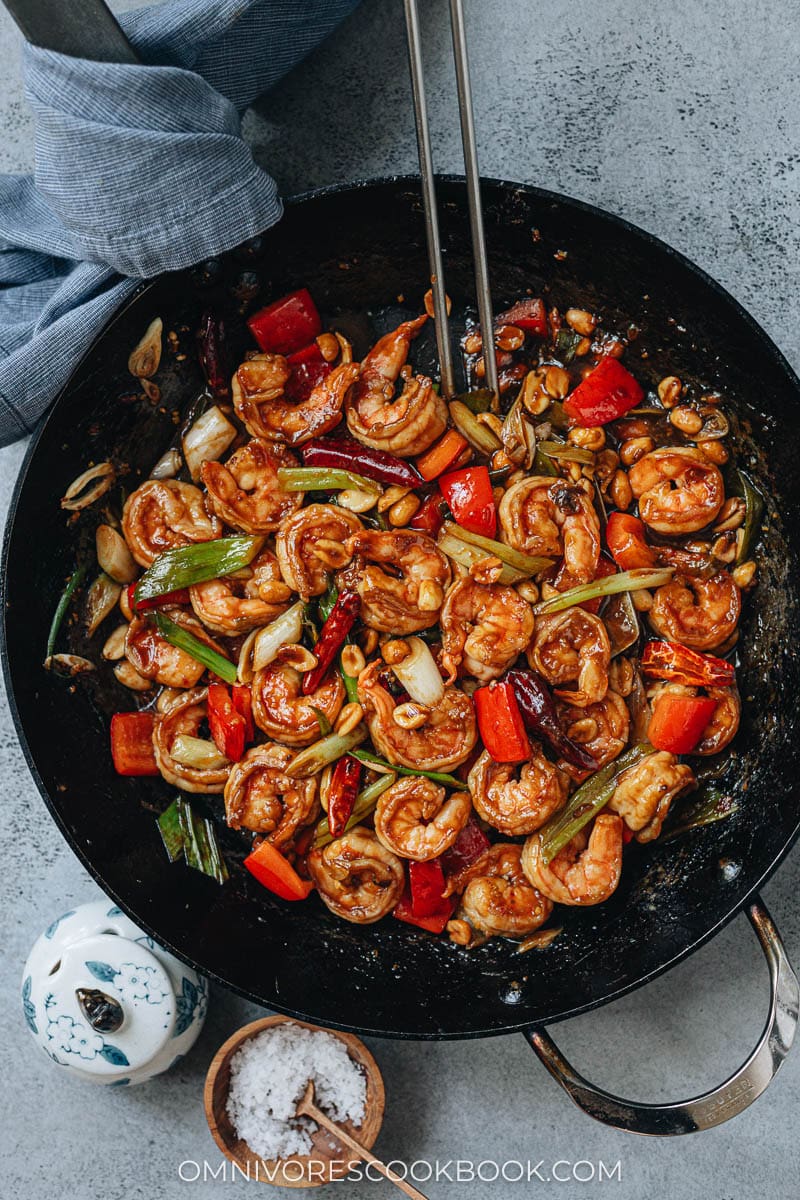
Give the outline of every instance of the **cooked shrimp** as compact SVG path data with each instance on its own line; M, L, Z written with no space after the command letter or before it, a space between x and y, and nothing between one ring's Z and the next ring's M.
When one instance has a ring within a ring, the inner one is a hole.
M161 636L154 624L142 617L134 617L128 627L125 639L125 655L138 674L163 686L171 688L194 688L205 671L204 665L182 650L172 645ZM194 616L178 608L171 608L165 613L171 620L209 646L222 653L221 648L215 644Z
M531 758L521 765L496 763L485 750L470 770L468 782L473 804L478 814L498 831L510 836L527 835L538 829L565 804L568 792L568 777L546 758L538 742L531 742Z
M574 742L581 745L592 757L599 768L616 759L628 743L630 728L630 714L624 699L610 688L602 700L581 708L563 701L557 701L557 711L559 723L564 732ZM560 759L558 765L574 780L581 781L590 774Z
M226 820L230 827L247 829L266 835L268 841L280 849L290 844L298 831L312 821L318 813L317 778L293 779L284 773L293 757L293 752L284 746L267 743L250 749L232 768L224 789Z
M675 641L695 650L708 651L719 647L734 634L741 611L741 591L727 572L721 572L707 579L694 576L677 576L654 592L652 606L647 615L654 630L667 640Z
M648 695L654 712L661 698L669 693L688 696L704 695L716 701L716 707L709 722L692 754L700 756L708 756L718 753L730 743L738 731L741 713L741 702L738 690L734 687L709 687L704 689L670 682L659 684L648 690Z
M600 533L599 518L589 494L582 487L549 477L531 476L513 484L505 491L499 506L500 537L505 543L524 553L564 559L554 585L560 590L595 579L600 553Z
M378 752L394 763L414 768L437 771L446 771L467 759L478 739L473 706L469 698L455 686L446 688L442 700L431 711L425 723L415 729L404 729L392 719L396 702L381 680L381 672L386 669L381 659L376 659L361 672L358 681L358 693L373 742Z
M407 458L423 452L445 431L448 417L446 402L435 390L429 377L419 376L406 378L401 396L394 398L395 384L407 359L411 340L415 338L427 319L424 315L414 320L404 322L395 330L380 339L361 363L361 378L344 404L350 432L365 444Z
M354 923L367 924L380 920L395 907L403 891L405 879L401 859L381 844L373 831L363 826L357 826L323 848L311 850L307 862L308 870L325 905L337 916Z
M677 795L694 785L695 779L691 768L666 751L658 751L648 755L622 773L617 780L615 791L606 808L622 817L628 829L635 833L637 842L646 843L658 837L672 802Z
M470 795L465 792L454 792L447 796L444 788L424 777L415 776L400 779L382 794L378 801L374 819L375 831L382 844L400 857L417 861L427 861L437 857L453 845L469 818L471 810Z
M253 534L274 532L286 517L301 506L304 493L282 490L276 473L279 468L297 467L297 459L282 446L269 447L256 440L252 440L232 454L224 464L214 461L207 461L202 464L201 473L214 512L231 527Z
M208 514L203 493L197 487L171 479L165 480L149 479L142 484L127 498L122 515L122 532L133 557L140 566L147 567L162 553L169 549L214 540L222 534L222 524L216 516Z
M235 636L267 624L285 610L291 598L291 590L282 580L277 558L270 550L263 550L251 564L233 575L191 586L189 592L192 605L196 615L209 630L220 635Z
M256 725L271 738L291 746L302 746L310 744L321 737L320 722L317 710L333 725L345 701L345 688L338 670L330 672L317 690L308 696L301 694L302 674L285 659L289 656L280 650L278 658L254 674L251 687L253 715Z
M156 761L161 774L168 782L184 791L195 793L221 793L232 766L230 762L211 768L190 767L179 762L172 757L172 748L177 736L203 737L202 730L207 721L207 688L194 688L178 694L155 715L153 742Z
M328 586L330 571L343 567L350 560L350 554L344 547L347 538L362 530L362 525L357 516L346 509L327 504L311 504L284 520L276 537L275 547L283 576L287 584L305 601L314 596L323 594Z
M527 880L521 865L521 846L513 843L497 843L489 848L484 855L454 882L459 890L465 884L459 912L477 931L490 935L518 937L532 933L548 919L553 907L549 899Z
M555 695L577 707L583 708L604 698L607 690L610 659L610 645L606 629L600 618L576 606L561 612L537 617L533 638L527 653L530 666L544 676L551 685L577 684L576 690L556 688Z
M347 552L365 563L358 575L357 586L361 601L361 620L367 625L379 631L401 636L414 633L436 624L451 575L448 560L426 534L410 530L373 531L362 530L348 539Z
M252 437L297 446L334 428L342 420L342 408L346 395L359 376L359 366L354 363L340 363L315 387L307 399L296 403L285 397L283 389L291 371L281 355L257 355L241 364L232 380L232 394L236 411Z
M529 882L553 902L568 905L594 905L607 900L615 891L620 879L622 860L622 840L623 820L617 815L603 811L595 818L590 835L584 828L546 865L542 858L541 834L534 834L526 842L522 851L522 867Z
M485 585L466 577L456 582L447 592L440 619L443 651L442 662L449 673L447 682L454 683L460 664L467 673L484 682L498 678L526 648L533 632L534 620L530 606L513 588L496 584Z
M699 449L692 447L662 447L648 453L630 468L628 479L634 495L639 503L639 513L645 524L659 533L675 535L696 532L715 520L725 500L723 479L718 467L709 461Z

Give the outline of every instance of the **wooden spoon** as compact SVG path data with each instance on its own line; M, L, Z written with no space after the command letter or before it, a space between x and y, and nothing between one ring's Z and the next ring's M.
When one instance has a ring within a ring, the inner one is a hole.
M358 1157L375 1167L380 1173L413 1200L428 1200L425 1196L412 1185L398 1175L332 1120L314 1104L314 1080L309 1080L304 1094L297 1106L296 1115L306 1115L325 1128Z

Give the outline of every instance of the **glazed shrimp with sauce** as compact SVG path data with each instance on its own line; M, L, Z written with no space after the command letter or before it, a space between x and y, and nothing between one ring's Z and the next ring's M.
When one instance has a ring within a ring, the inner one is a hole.
M500 843L493 844L480 859L448 885L444 895L463 890L458 914L476 930L487 935L519 937L532 933L548 919L553 907L551 901L527 879L521 864L521 848L517 843Z
M361 601L361 618L365 624L376 630L401 636L415 633L436 624L451 576L448 560L429 536L409 529L384 531L362 530L348 539L346 552L356 560L356 585Z
M351 433L364 444L406 458L422 453L439 438L447 426L448 412L444 399L437 393L431 380L424 376L407 376L400 397L395 397L395 386L408 357L411 340L416 337L427 319L423 314L418 318L404 322L396 329L380 338L361 364L360 379L345 402L347 422Z
M277 559L271 551L263 549L252 563L234 574L191 586L188 593L195 613L206 628L220 635L235 636L269 623L285 610L292 598L291 588L283 582Z
M693 447L678 447L664 446L646 454L630 468L628 479L634 496L639 502L639 514L643 522L658 533L676 535L696 532L715 520L725 500L723 479L718 467L709 461L700 449Z
M306 400L293 404L284 394L284 387L292 371L282 355L260 354L253 356L240 365L232 380L232 395L236 412L252 437L293 447L332 430L342 420L342 407L348 392L359 377L359 366L352 362L341 362L313 389Z
M294 756L293 752L284 746L269 743L249 749L240 761L233 765L224 788L224 801L227 824L233 828L245 828L264 835L278 849L290 846L297 832L314 820L319 810L317 777L294 779L285 773Z
M193 793L221 793L233 764L217 752L214 762L207 766L190 766L181 762L174 756L177 751L176 739L182 736L200 738L207 723L207 706L208 688L200 687L177 693L156 713L153 736L153 744L157 766L164 779L181 790Z
M723 645L734 635L741 612L741 592L731 575L724 571L707 578L687 575L674 578L656 590L647 616L652 628L666 640L678 642L697 651L711 651Z
M581 486L543 476L532 476L514 483L504 492L498 511L501 540L517 550L532 555L564 559L554 584L559 591L594 579L600 555L600 524L590 494Z
M257 440L252 440L234 452L224 465L216 461L207 461L202 464L201 477L206 488L211 506L216 515L230 526L251 534L267 534L277 530L281 522L302 505L303 493L282 490L276 473L278 469L296 467L298 463L294 455L281 446L269 447Z
M384 846L373 831L362 826L357 826L325 847L312 850L307 859L308 870L322 900L334 914L353 923L370 924L387 915L396 905L403 891L405 878L401 859Z
M398 780L380 796L375 813L375 831L382 844L400 857L417 861L426 861L436 858L453 844L469 819L471 808L469 793L453 792L447 795L444 788L424 777L407 777Z
M387 668L381 659L375 659L361 673L358 680L358 694L375 748L391 762L407 767L435 771L446 771L466 761L477 740L477 728L472 702L461 690L454 687L445 688L443 698L428 714L423 724L413 729L404 728L393 718L397 703L381 678Z
M530 605L511 587L477 582L466 576L454 583L447 593L440 617L443 653L441 661L448 672L447 683L454 683L461 663L466 673L483 682L498 678L526 648L533 632L534 620Z
M618 887L622 863L622 819L614 813L602 811L595 819L590 832L583 828L548 864L543 861L541 836L535 833L527 840L522 850L521 862L525 875L532 885L553 902L573 906L594 905L607 900Z
M665 751L659 751L648 755L622 773L617 781L615 790L606 810L619 814L640 843L652 841L658 837L672 802L676 796L695 784L694 774L689 766L679 762L675 755Z
M563 772L546 758L539 744L532 741L530 758L521 764L496 763L485 750L470 770L468 784L476 812L494 828L510 837L529 834L540 828L549 818L562 808L567 798L569 780Z
M198 487L171 479L163 480L150 479L141 484L125 501L122 519L122 533L133 557L140 566L148 568L163 551L196 543L214 540L221 536L223 526L217 516L208 514L204 496Z
M160 635L156 627L144 617L135 616L128 627L125 639L125 656L140 676L164 687L189 689L196 686L205 670L203 665L185 651L173 645ZM221 652L221 648L213 641L198 620L191 614L179 608L166 609L166 615L183 629L217 652Z
M557 702L556 706L559 723L564 733L574 742L582 746L593 758L598 769L617 758L627 745L630 731L630 714L624 699L610 688L603 699L584 707L579 707L562 700ZM560 759L558 766L576 781L581 781L590 773Z
M285 519L276 535L275 550L284 580L305 601L313 596L322 595L329 585L329 573L346 565L351 556L344 546L348 538L360 532L363 527L358 517L347 509L329 504L312 503Z
M608 675L610 660L610 645L607 631L600 618L576 606L557 613L537 617L533 638L527 653L530 666L541 674L555 689L555 695L576 707L584 708L604 698L608 687ZM563 685L576 683L575 690L566 689Z
M315 692L307 696L302 694L302 674L293 663L298 647L288 646L280 650L274 661L254 674L251 686L253 717L257 726L271 738L291 746L305 746L320 738L320 713L333 725L345 701L345 690L340 674L335 671L328 674Z

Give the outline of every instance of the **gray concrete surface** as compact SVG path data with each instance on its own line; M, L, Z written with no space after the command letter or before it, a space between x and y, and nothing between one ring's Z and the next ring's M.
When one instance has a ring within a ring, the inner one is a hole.
M761 321L797 368L800 364L800 165L796 11L774 0L676 0L672 3L497 0L491 4L467 0L484 173L543 184L617 211L677 246L723 282ZM594 1164L589 1182L432 1182L421 1187L436 1199L459 1193L469 1200L528 1195L706 1198L710 1200L786 1200L797 1195L800 1056L797 1050L765 1097L727 1126L680 1142L643 1140L606 1130L576 1112L517 1036L471 1043L371 1043L385 1075L389 1105L377 1152L404 1160L530 1160L547 1177L557 1160ZM30 1200L245 1195L243 1182L181 1182L179 1163L221 1163L204 1123L201 1094L204 1071L218 1043L256 1010L217 990L205 1034L189 1058L167 1077L129 1093L94 1090L59 1076L30 1044L20 1016L16 980L30 943L53 915L98 893L51 823L29 778L5 706L0 714L0 774L3 796L2 946L2 1147L0 1195ZM744 918L739 918L705 950L642 992L557 1029L558 1040L573 1061L604 1086L644 1100L674 1099L719 1082L745 1055L758 1036L766 1006L767 977ZM320 184L414 168L415 152L404 56L400 0L368 0L340 31L246 119L248 135L287 193ZM459 168L457 122L451 98L445 0L430 0L424 12L437 163L445 171ZM20 93L17 33L3 15L0 19L2 140L0 170L24 170L32 164L31 122ZM764 893L796 962L800 964L800 851L795 850ZM23 448L0 452L0 505L4 514ZM361 1183L324 1191L363 1200L394 1194L386 1183ZM619 1162L621 1179L600 1180L600 1162L613 1174Z

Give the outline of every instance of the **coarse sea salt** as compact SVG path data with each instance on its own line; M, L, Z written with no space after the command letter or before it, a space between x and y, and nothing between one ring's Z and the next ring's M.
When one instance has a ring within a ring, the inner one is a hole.
M311 1152L311 1134L319 1127L309 1118L295 1116L296 1108L310 1079L314 1081L315 1103L335 1121L351 1120L357 1127L365 1116L366 1080L363 1072L350 1056L344 1043L332 1034L286 1022L267 1029L245 1041L231 1060L231 1073L226 1109L237 1135L246 1141L252 1151L263 1159L285 1158Z

